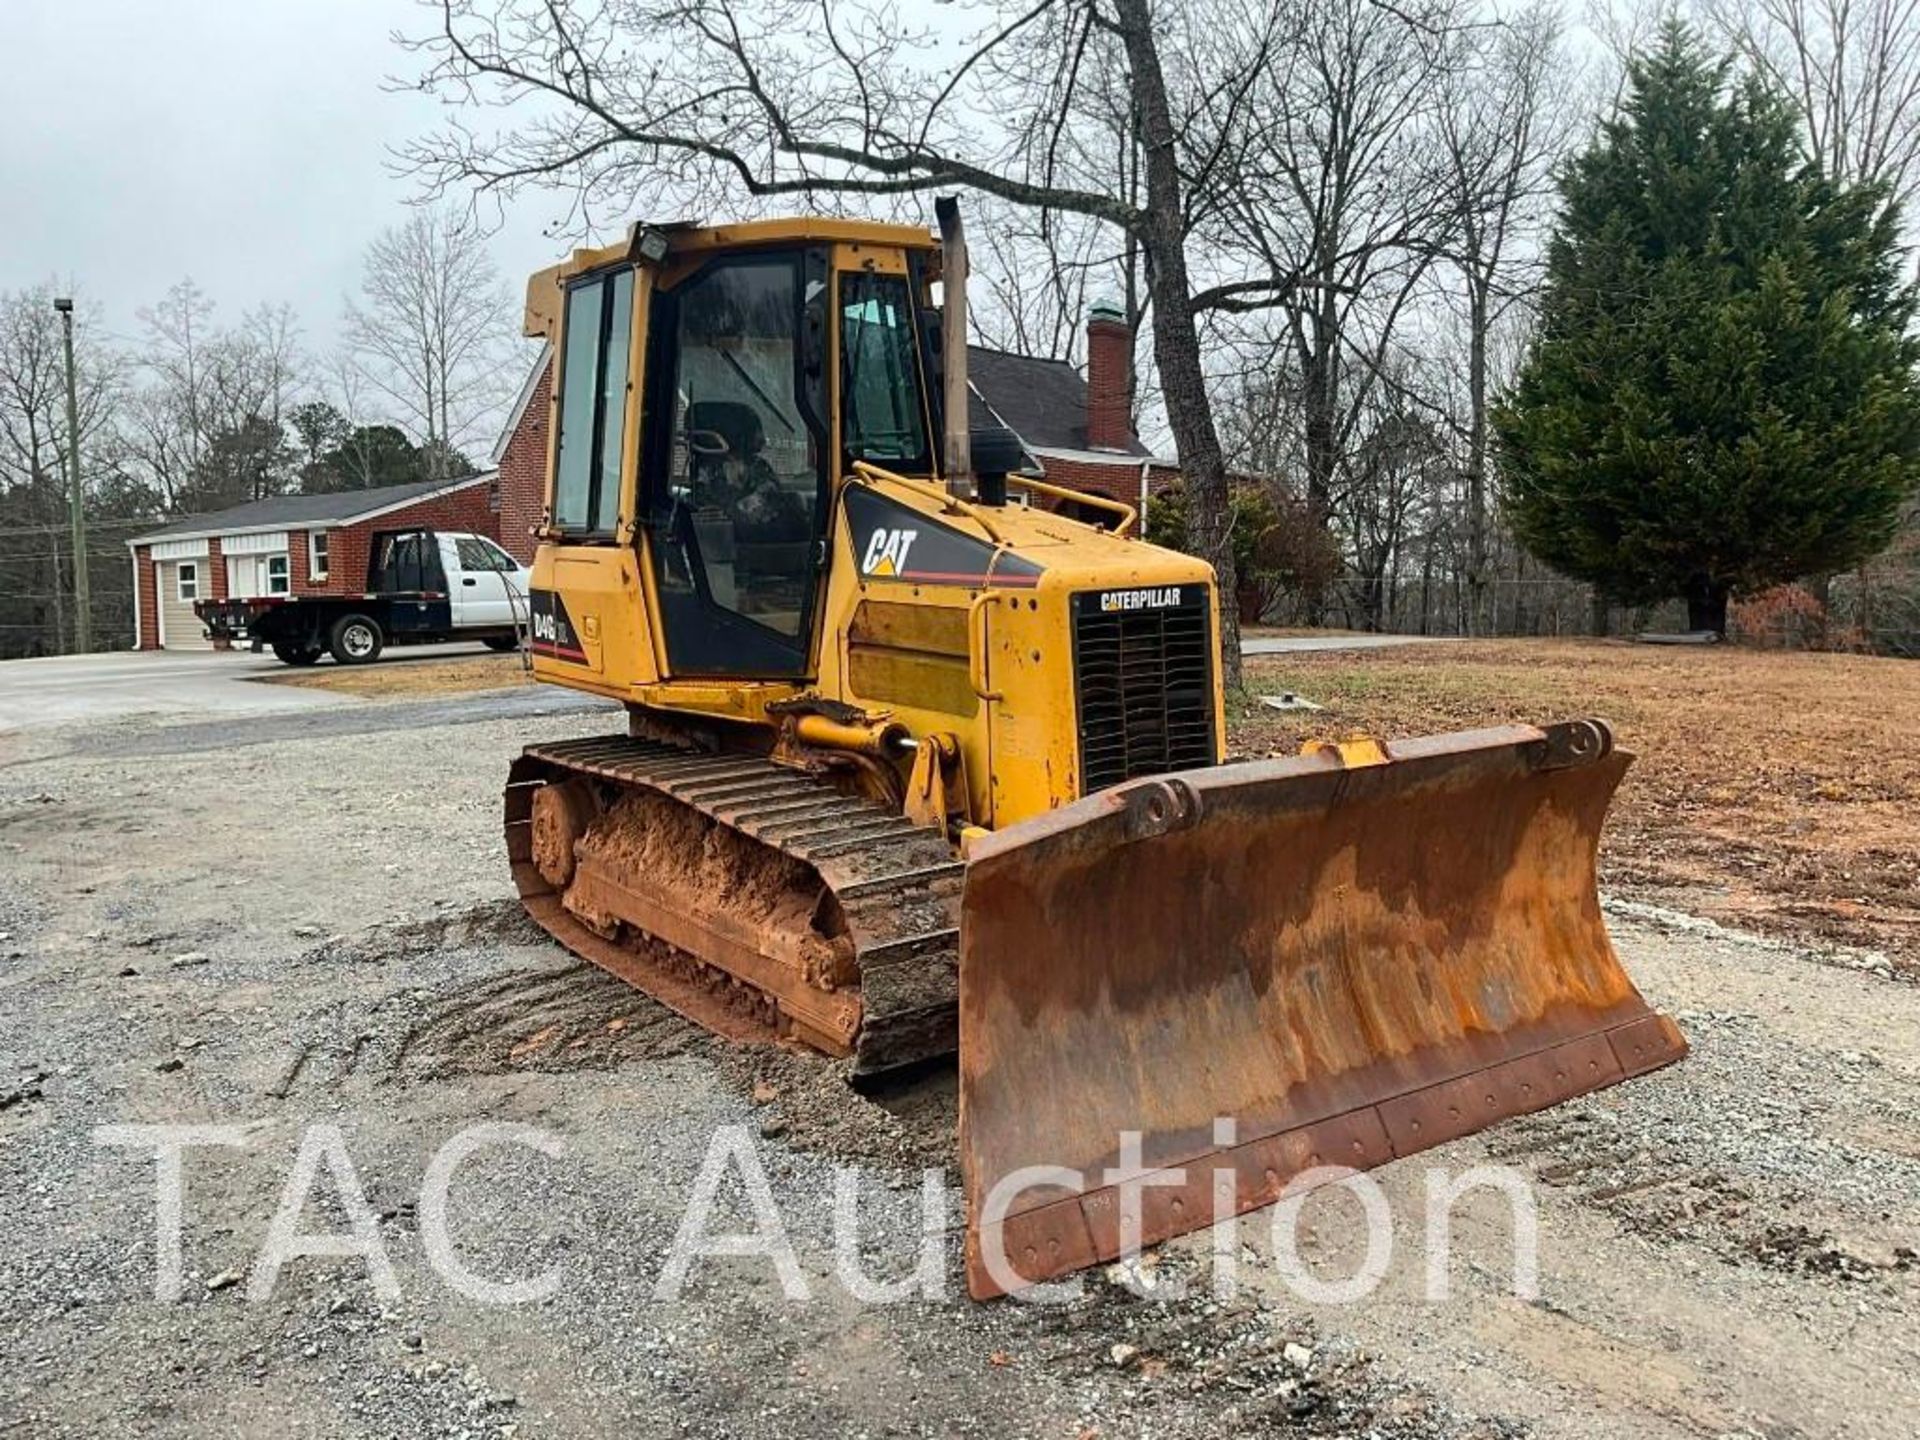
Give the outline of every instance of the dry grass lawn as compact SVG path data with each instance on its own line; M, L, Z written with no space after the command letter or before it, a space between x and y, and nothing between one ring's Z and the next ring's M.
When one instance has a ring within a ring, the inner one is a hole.
M264 682L340 692L370 698L409 698L506 688L533 683L532 676L523 670L520 654L508 653L426 659L401 658L362 666L340 666L324 660L313 668L260 677Z
M1299 655L1249 661L1247 686L1254 694L1292 690L1327 707L1319 713L1286 714L1240 706L1231 727L1237 754L1289 754L1307 737L1364 731L1389 737L1504 723L1597 715L1612 721L1619 744L1639 755L1622 786L1603 844L1603 880L1611 890L1680 906L1748 927L1883 948L1910 966L1920 961L1920 663L1867 657L1659 647L1604 641L1504 641Z
M1867 657L1656 647L1609 641L1499 641L1257 658L1248 662L1248 688L1256 694L1292 690L1327 707L1318 713L1282 714L1257 706L1236 706L1230 728L1238 755L1288 754L1306 738L1364 731L1389 737L1598 714L1612 722L1620 744L1639 755L1622 788L1603 843L1603 877L1609 888L1758 929L1879 947L1920 970L1920 663ZM289 671L271 681L375 698L407 698L532 684L515 653Z

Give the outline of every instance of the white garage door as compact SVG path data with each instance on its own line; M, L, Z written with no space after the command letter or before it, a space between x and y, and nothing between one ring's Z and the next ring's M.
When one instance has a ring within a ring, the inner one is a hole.
M204 636L204 628L193 612L194 597L211 594L208 573L209 559L203 557L156 562L156 583L162 648L171 650L194 649L211 649L211 642Z

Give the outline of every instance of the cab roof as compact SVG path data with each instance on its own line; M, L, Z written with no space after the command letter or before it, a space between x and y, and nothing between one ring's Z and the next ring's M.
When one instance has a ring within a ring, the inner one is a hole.
M793 216L707 226L691 222L632 222L622 240L604 247L575 249L568 259L530 276L525 333L531 336L550 334L551 316L549 297L573 276L634 257L641 235L654 230L667 237L669 256L684 257L711 251L809 243L861 244L938 252L939 242L928 228L855 219L812 216Z
M939 243L928 228L853 219L810 216L793 216L707 226L686 222L634 222L620 242L596 249L577 249L560 268L564 276L618 261L632 253L640 234L652 229L666 236L670 254L679 255L719 249L802 242L835 242L896 246L904 248L937 249Z

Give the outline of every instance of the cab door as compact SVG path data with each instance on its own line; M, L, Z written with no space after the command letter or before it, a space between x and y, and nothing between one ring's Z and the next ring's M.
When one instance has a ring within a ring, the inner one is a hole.
M508 589L508 578L502 564L512 565L511 559L479 537L470 535L441 535L442 559L451 580L452 621L456 628L502 627L514 623L516 607Z
M830 497L829 434L826 422L827 262L823 251L797 250L725 255L653 295L642 491L668 668L679 677L799 678L810 674Z

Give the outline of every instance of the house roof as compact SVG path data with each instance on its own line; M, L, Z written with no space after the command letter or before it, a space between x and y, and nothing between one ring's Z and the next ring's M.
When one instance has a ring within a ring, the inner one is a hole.
M1091 460L1146 459L1151 452L1134 437L1125 450L1089 450L1087 434L1088 386L1078 371L1069 362L1028 357L974 345L968 347L970 382L977 396L1016 434L1030 451L1078 451ZM990 418L975 409L970 421L978 425Z
M350 524L423 500L493 480L495 471L484 471L458 479L421 481L404 485L312 495L300 494L271 497L210 514L187 517L128 540L129 547L163 540L277 530L290 527L326 527Z

